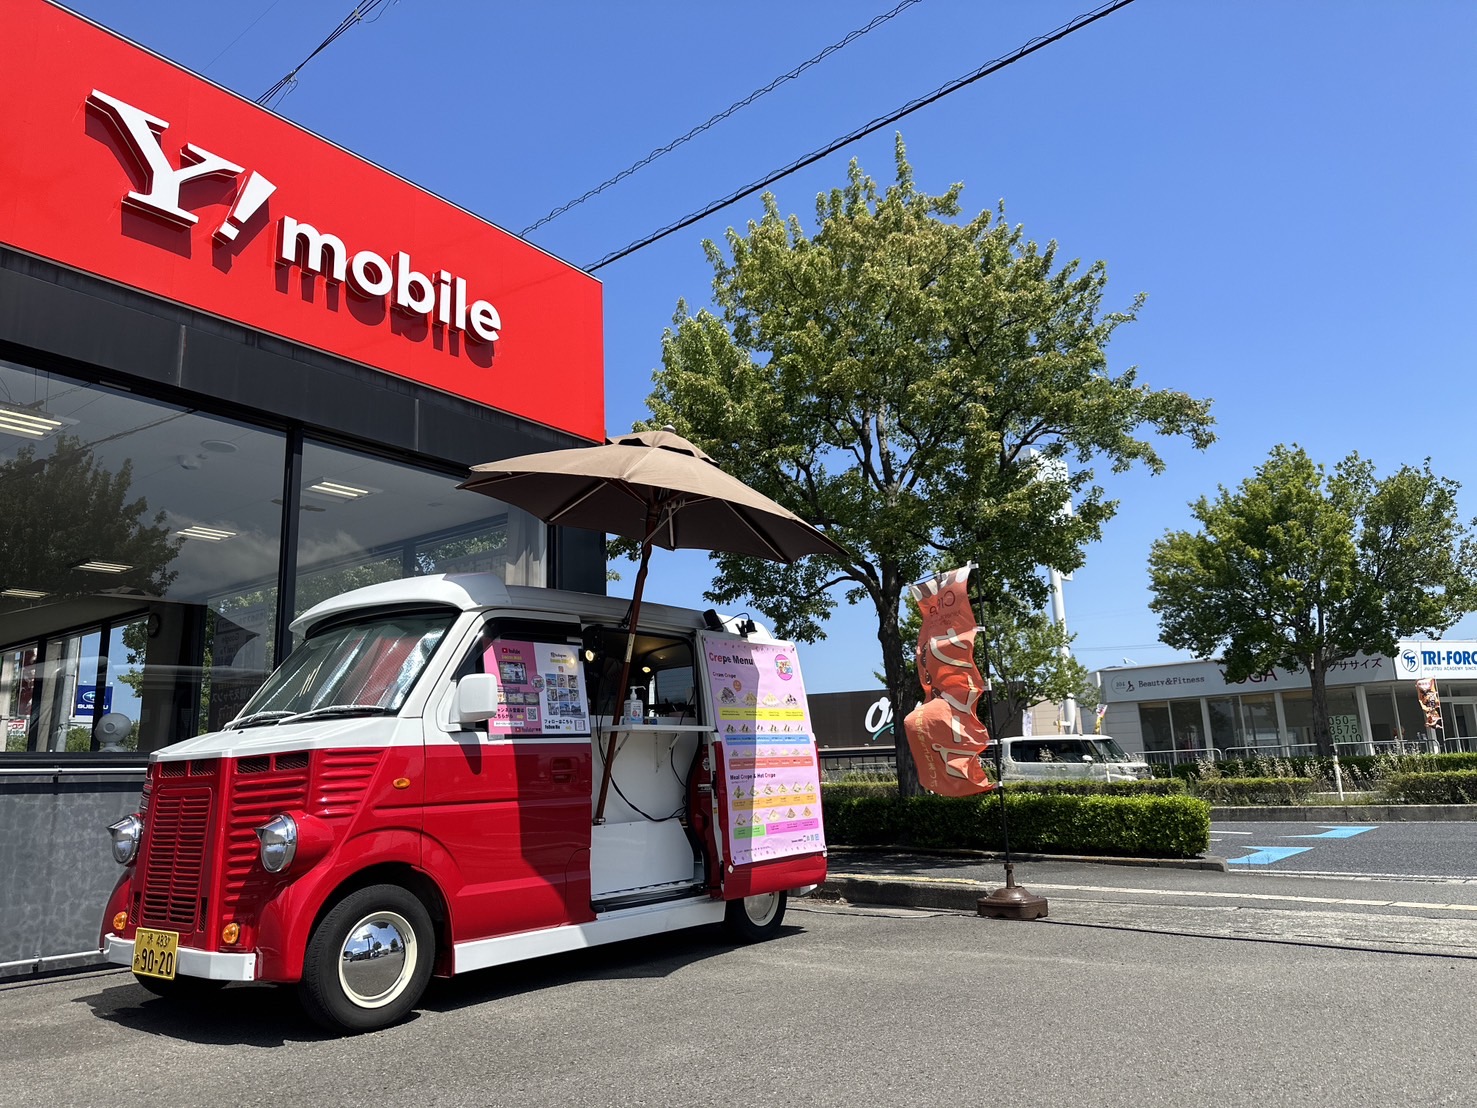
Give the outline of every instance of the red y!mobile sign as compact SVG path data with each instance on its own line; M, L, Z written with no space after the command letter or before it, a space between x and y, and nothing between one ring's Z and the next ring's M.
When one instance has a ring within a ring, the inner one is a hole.
M10 0L0 8L0 101L27 108L0 114L0 243L590 439L604 434L600 284L595 279L437 197L43 0Z

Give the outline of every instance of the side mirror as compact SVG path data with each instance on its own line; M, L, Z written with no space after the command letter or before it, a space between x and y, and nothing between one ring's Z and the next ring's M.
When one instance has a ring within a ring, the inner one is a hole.
M483 722L497 715L498 701L498 682L494 674L467 674L457 682L451 713L452 723L464 726Z

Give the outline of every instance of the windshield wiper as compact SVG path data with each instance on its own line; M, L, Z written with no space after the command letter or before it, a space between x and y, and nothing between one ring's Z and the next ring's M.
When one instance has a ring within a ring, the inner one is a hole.
M339 715L368 714L389 714L392 710L381 705L361 704L339 704L323 706L295 714L291 714L280 722L294 722L306 719Z
M250 714L232 721L225 729L239 729L269 723L275 724L294 715L293 712L282 710L268 710Z

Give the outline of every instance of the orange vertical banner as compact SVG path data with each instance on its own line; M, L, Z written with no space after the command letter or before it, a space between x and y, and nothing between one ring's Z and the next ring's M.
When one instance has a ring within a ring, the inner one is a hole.
M904 719L905 732L922 787L939 795L960 796L986 792L992 788L980 758L990 743L988 730L975 711L986 684L973 660L977 622L968 599L967 582L971 566L967 566L910 586L911 595L920 608L922 621L917 649L917 669L925 700Z

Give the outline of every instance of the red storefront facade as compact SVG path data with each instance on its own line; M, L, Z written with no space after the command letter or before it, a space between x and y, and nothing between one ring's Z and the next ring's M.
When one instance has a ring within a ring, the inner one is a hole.
M454 487L469 464L600 440L604 433L601 291L597 280L466 211L45 0L12 0L0 15L0 207L0 709L7 737L0 763L0 837L15 848L9 905L0 905L0 975L71 964L96 934L95 908L112 875L95 837L47 836L36 827L99 826L133 803L147 752L210 728L230 716L290 646L286 623L322 596L373 581L439 571L496 570L512 583L604 591L603 536L551 530L524 514Z

